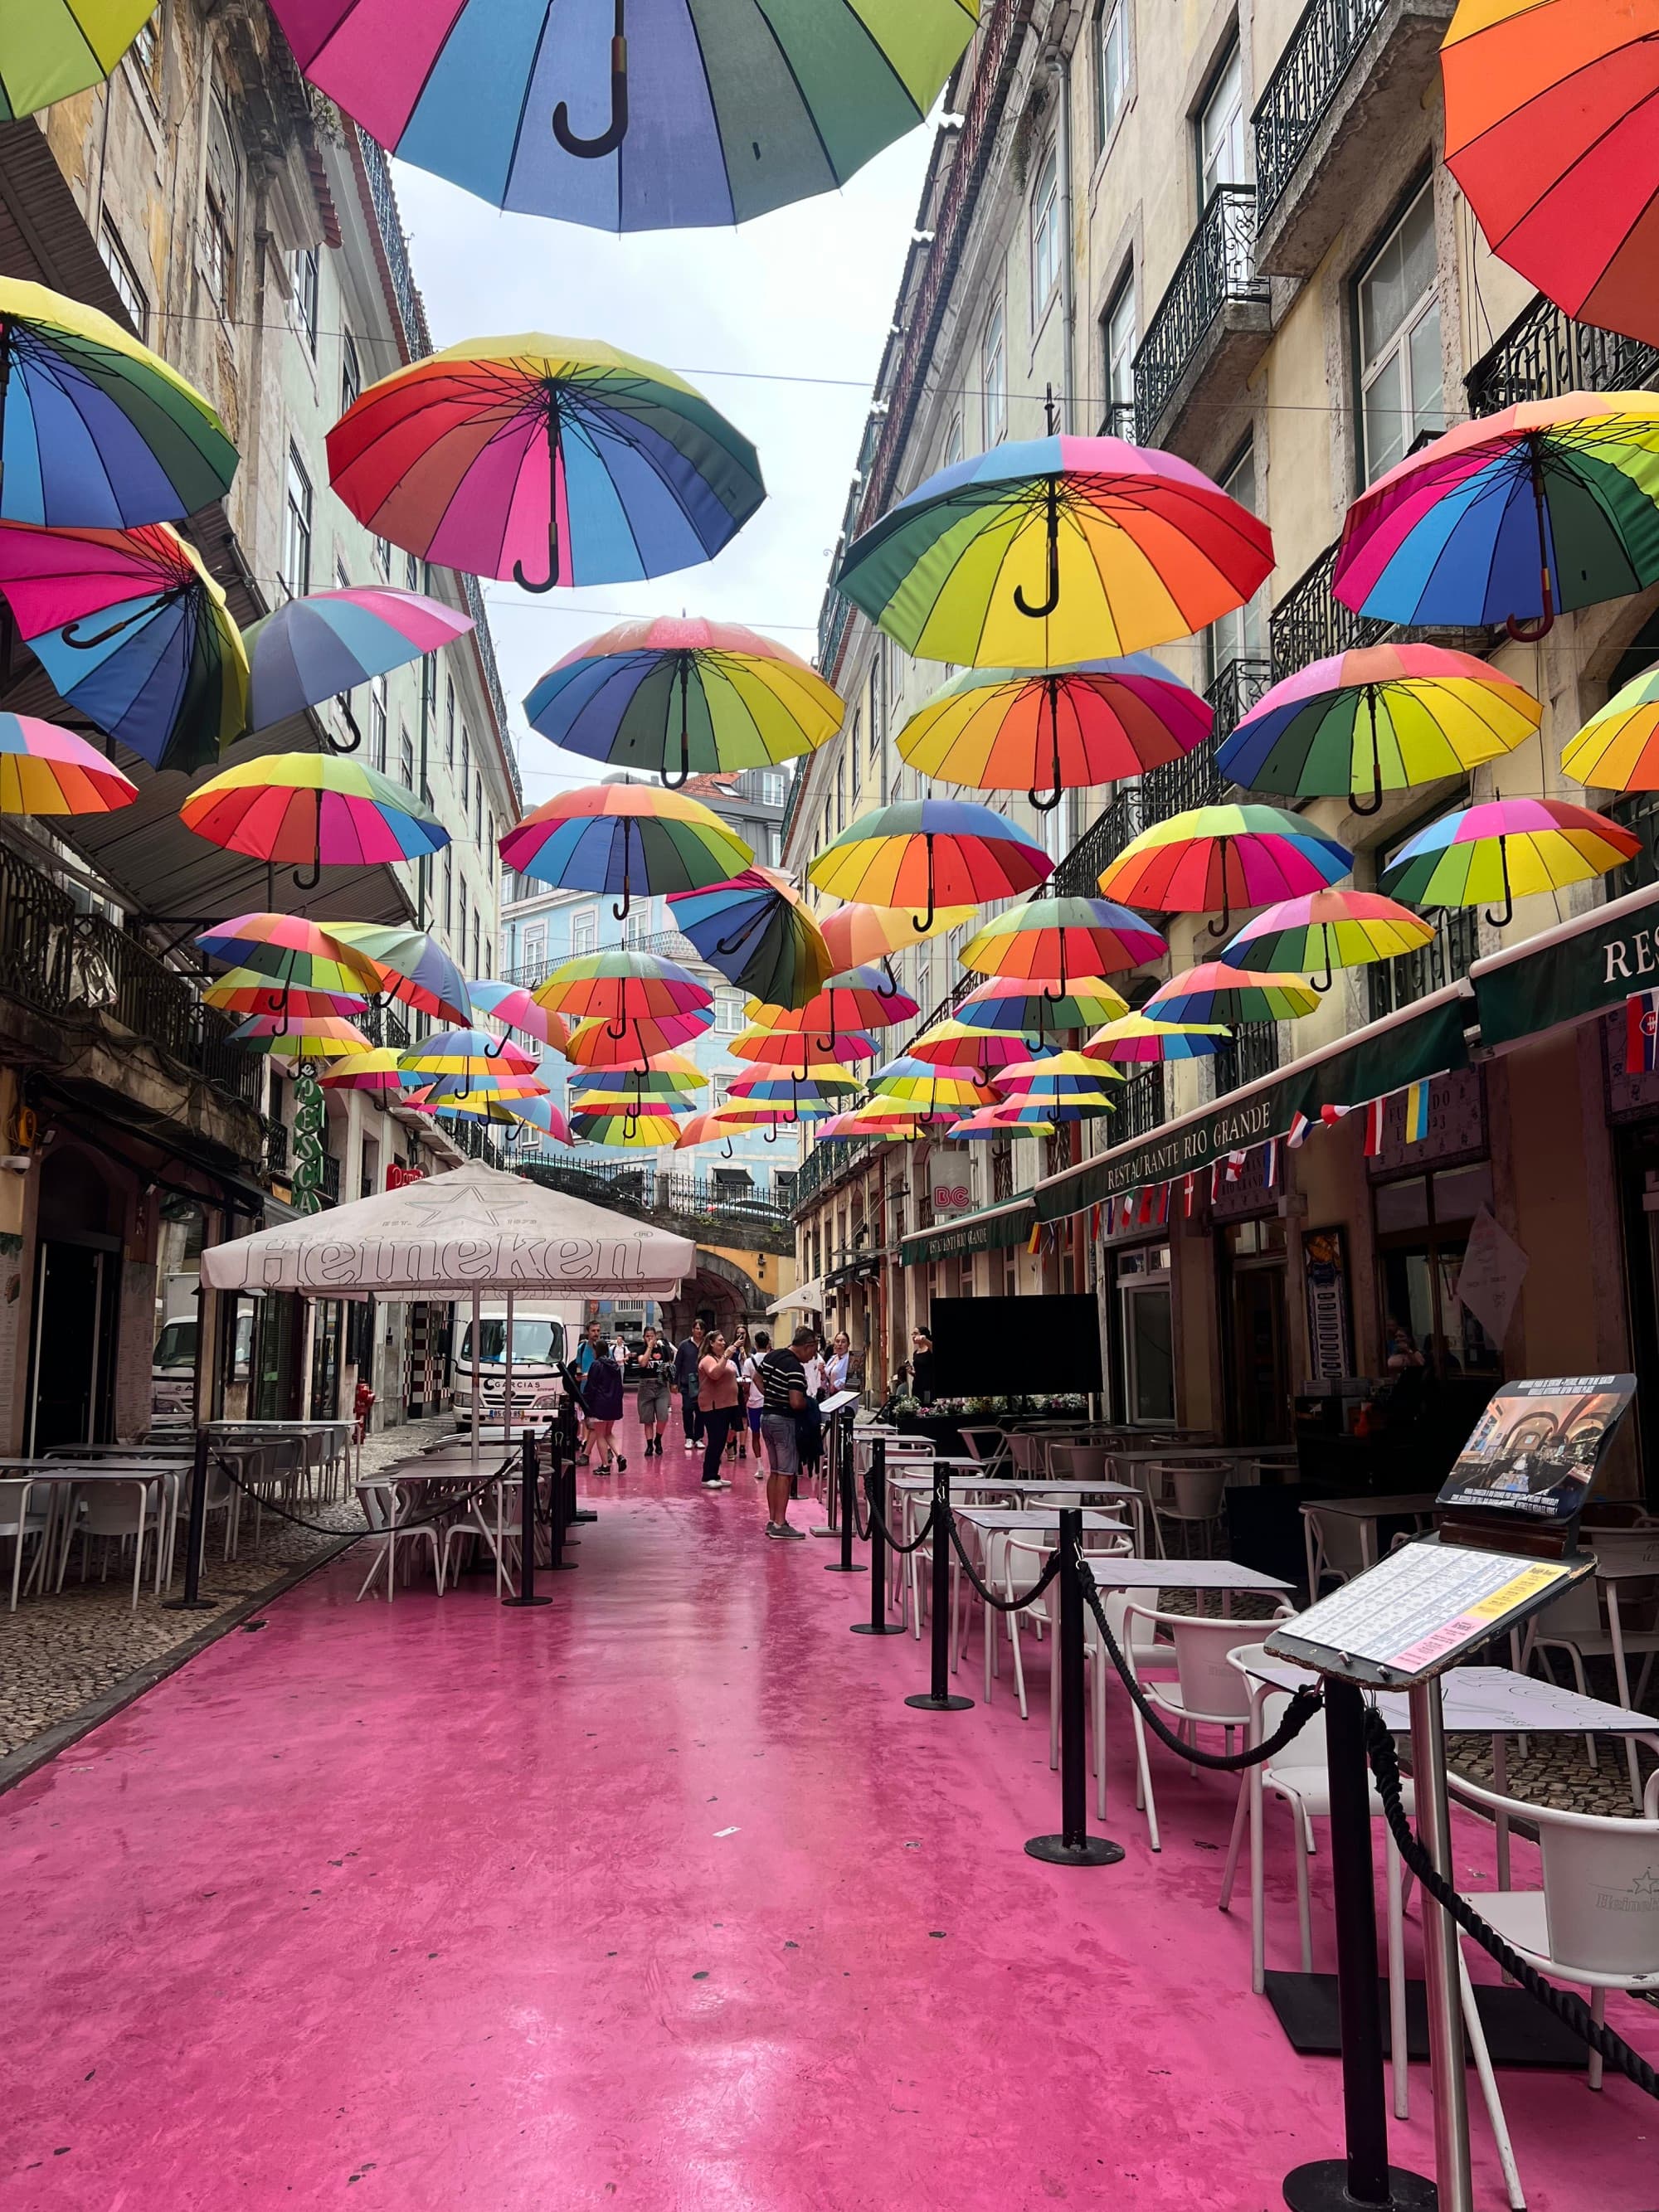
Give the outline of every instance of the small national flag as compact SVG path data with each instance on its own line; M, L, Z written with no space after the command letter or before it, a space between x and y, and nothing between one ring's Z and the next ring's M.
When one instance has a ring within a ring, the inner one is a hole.
M1626 1000L1626 1074L1659 1072L1659 991L1633 994Z
M1271 1190L1278 1187L1279 1142L1275 1139L1268 1140L1263 1148L1264 1153L1263 1181L1264 1188Z
M1364 1156L1369 1158L1380 1157L1382 1150L1384 1119L1387 1098L1379 1097L1370 1102L1366 1108L1366 1129Z
M1139 1192L1137 1216L1138 1222L1143 1225L1153 1220L1157 1194L1154 1186L1146 1186Z
M1226 1157L1224 1170L1224 1180L1230 1184L1236 1184L1240 1181L1248 1155L1247 1151L1237 1150L1229 1152Z
M1320 1108L1321 1122L1327 1127L1334 1127L1354 1109L1346 1104L1325 1104Z
M1211 1179L1212 1184L1211 1196L1212 1207L1221 1188L1224 1170L1224 1162L1218 1158L1212 1164Z
M1404 1118L1405 1141L1409 1145L1423 1142L1429 1134L1430 1081L1425 1079L1408 1085L1407 1090Z
M1167 1223L1169 1216L1171 1185L1166 1182L1158 1187L1152 1218L1155 1224L1161 1226Z
M1091 1208L1089 1220L1089 1236L1091 1242L1098 1241L1101 1233L1102 1211L1101 1206L1097 1202Z
M1188 1171L1183 1176L1183 1212L1186 1218L1190 1218L1194 1212L1196 1201L1196 1175L1192 1171Z
M1027 1249L1029 1256L1036 1256L1041 1252L1043 1238L1043 1231L1041 1224L1034 1224L1030 1235Z
M1308 1116L1298 1110L1294 1113L1286 1139L1287 1147L1293 1150L1301 1149L1313 1125Z

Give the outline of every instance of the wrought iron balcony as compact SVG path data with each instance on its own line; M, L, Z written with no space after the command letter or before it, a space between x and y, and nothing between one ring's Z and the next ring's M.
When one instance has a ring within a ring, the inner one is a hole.
M1624 336L1575 321L1540 295L1513 321L1464 380L1471 414L1487 415L1518 404L1548 399L1571 391L1609 392L1633 389L1659 382L1659 349Z
M1214 189L1134 357L1136 418L1145 439L1152 440L1181 387L1198 365L1206 341L1227 308L1248 304L1267 309L1268 286L1255 268L1255 188L1247 185L1224 184Z
M1147 1136L1163 1124L1166 1113L1164 1073L1163 1065L1154 1065L1132 1075L1121 1091L1117 1092L1118 1110L1110 1125L1112 1142L1124 1142Z
M1213 741L1218 744L1232 733L1243 716L1259 702L1273 681L1273 662L1265 655L1237 656L1227 661L1218 671L1204 694L1214 714Z
M405 1052L410 1048L410 1032L405 1013L399 1006L378 1000L370 1001L361 1015L351 1018L375 1047Z
M1375 1020L1419 1000L1430 994L1465 976L1480 954L1478 908L1443 908L1435 917L1436 934L1431 941L1419 950L1370 966L1367 970L1370 1019Z
M1059 896L1096 896L1100 875L1146 824L1142 785L1138 781L1121 785L1099 816L1058 864L1048 886L1048 894Z
M1103 410L1099 431L1102 436L1114 436L1133 443L1138 441L1138 412L1135 401L1110 401Z
M1257 190L1263 216L1276 205L1368 35L1385 11L1389 0L1312 0L1294 28L1252 117Z
M848 1140L834 1139L823 1143L814 1142L809 1146L795 1179L792 1205L797 1216L824 1187L836 1180L851 1164L865 1157L877 1139L859 1139Z
M337 1156L325 1152L322 1154L320 1191L324 1201L331 1206L340 1203L341 1186L341 1162Z
M1385 622L1358 616L1333 596L1331 588L1339 545L1334 544L1322 553L1273 608L1270 619L1272 679L1279 681L1321 659L1375 643L1391 629Z
M268 1120L265 1125L265 1141L264 1158L264 1171L269 1178L286 1182L288 1178L289 1152L289 1133L287 1126L279 1120Z
M1278 1028L1274 1022L1240 1024L1213 1057L1214 1095L1218 1098L1240 1087L1275 1072L1279 1065Z

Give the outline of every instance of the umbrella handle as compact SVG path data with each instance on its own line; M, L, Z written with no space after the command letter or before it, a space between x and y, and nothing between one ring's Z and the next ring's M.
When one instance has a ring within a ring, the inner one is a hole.
M352 735L349 743L340 744L330 740L330 750L338 757L356 751L362 743L362 734L351 709L349 692L336 694L336 703Z
M1323 931L1325 951L1325 969L1322 980L1310 978L1311 988L1322 994L1328 992L1332 988L1334 981L1334 969L1331 955L1329 930L1328 926Z
M1059 679L1051 674L1044 678L1048 702L1052 753L1052 791L1049 796L1040 796L1035 787L1028 791L1028 800L1034 810L1042 813L1050 813L1058 807L1064 794L1060 759L1058 710Z
M1224 939L1231 932L1230 887L1227 881L1226 860L1224 850L1222 868L1224 901L1220 921L1206 923L1206 933L1212 939Z
M767 1128L763 1137L763 1142L768 1145L775 1145L779 1140L776 1127Z
M714 950L721 956L732 957L738 951L745 939L763 926L767 917L763 906L752 919L744 923L732 937L717 940Z
M1016 609L1031 619L1042 619L1053 614L1059 604L1060 593L1059 553L1059 501L1057 477L1049 477L1047 501L1048 588L1045 599L1039 606L1027 603L1022 587L1016 586L1013 595Z
M308 876L300 870L292 871L292 880L295 888L304 891L314 890L319 885L321 871L320 851Z
M690 772L689 755L689 677L690 656L685 653L680 657L679 677L681 717L680 744L681 751L680 769L678 777L671 777L665 763L660 772L660 779L664 788L671 790L682 790L690 780Z
M631 907L631 890L629 860L629 842L631 830L631 821L624 817L623 825L623 879L621 904L613 906L611 909L614 918L620 921L625 921Z
M578 159L601 159L617 150L627 134L629 122L627 43L624 34L624 0L616 0L616 32L611 43L611 118L605 132L592 139L580 137L570 127L568 103L561 101L552 113L552 131L562 150Z
M1556 617L1546 526L1546 508L1542 475L1534 447L1531 466L1540 573L1541 615L1534 620L1518 619L1513 615L1506 617L1505 626L1509 637L1519 642L1537 642L1548 635L1554 626Z
M620 1043L626 1037L629 1018L623 1012L615 1026L607 1022L604 1034L614 1042Z
M1498 840L1504 902L1502 913L1486 912L1485 918L1490 926L1496 929L1502 929L1514 916L1514 898L1507 860L1507 837L1501 835Z
M901 988L891 965L891 955L883 954L880 964L889 987L884 990L878 990L878 995L890 1000L899 995Z
M550 471L550 515L548 529L549 574L545 581L533 582L527 577L520 561L514 560L512 579L524 592L542 596L552 591L562 580L558 537L557 508L560 453L560 418L557 398L550 392L547 430Z
M912 914L912 927L921 935L932 929L937 912L936 894L933 865L933 834L927 833L926 839L927 866L927 903L926 915L919 917Z
M1369 803L1362 803L1355 794L1350 793L1351 811L1357 816L1370 817L1380 811L1383 799L1383 793L1376 723L1376 686L1367 686L1372 755L1373 781L1372 794Z
M730 1159L735 1158L734 1149L731 1139L727 1137L721 1157Z
M147 622L170 599L180 595L176 590L161 594L155 602L147 601L138 608L90 637L75 635L83 617L78 618L63 628L60 633L64 644L75 651L89 652L120 635L123 632Z

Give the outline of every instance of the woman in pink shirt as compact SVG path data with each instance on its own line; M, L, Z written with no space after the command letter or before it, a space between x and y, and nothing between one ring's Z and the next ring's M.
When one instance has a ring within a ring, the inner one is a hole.
M730 1488L720 1472L729 1430L737 1416L739 1387L738 1369L728 1352L724 1335L717 1329L707 1340L698 1366L699 1384L697 1407L705 1434L702 1484L707 1490Z

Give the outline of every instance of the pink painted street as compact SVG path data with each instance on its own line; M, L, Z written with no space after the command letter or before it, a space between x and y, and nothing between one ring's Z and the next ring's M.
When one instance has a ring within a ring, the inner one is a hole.
M729 1493L696 1495L696 1462L672 1439L665 1456L583 1486L599 1506L547 1610L506 1611L480 1576L437 1601L417 1584L387 1605L354 1602L362 1562L348 1554L219 1642L0 1802L0 1862L14 1942L0 2082L8 2118L3 2197L17 2212L128 2212L342 2203L410 2212L460 2204L844 2212L880 2197L902 2204L1270 2212L1288 2168L1340 2150L1338 2063L1297 2057L1250 1982L1248 1896L1215 1910L1237 1784L1154 1754L1164 1848L1154 1856L1134 1803L1127 1701L1111 1693L1109 1832L1127 1846L1122 1865L1091 1872L1037 1865L1020 1846L1058 1820L1047 1750L1047 1657L1027 1642L1032 1719L1020 1723L1005 1667L989 1708L933 1716L901 1702L926 1682L926 1642L853 1638L869 1579L823 1573L830 1544L768 1545L758 1486L741 1464ZM1534 2212L1643 2212L1655 2202L1651 2107L1617 2079L1593 2100L1580 2075L1504 2075ZM1283 1814L1268 1814L1268 1966L1296 1964L1295 1913ZM1412 2067L1410 2120L1392 2128L1394 2158L1431 2171L1427 2068ZM1471 1890L1490 1880L1490 1835L1460 1820L1457 1869ZM1333 1965L1323 1844L1313 1872L1316 1965ZM1615 1996L1609 2018L1651 2054L1659 2032L1649 2009ZM1502 2202L1491 2136L1474 2118L1477 2201ZM976 1637L958 1686L981 1689ZM1416 1899L1407 1920L1410 1971L1418 1972Z

